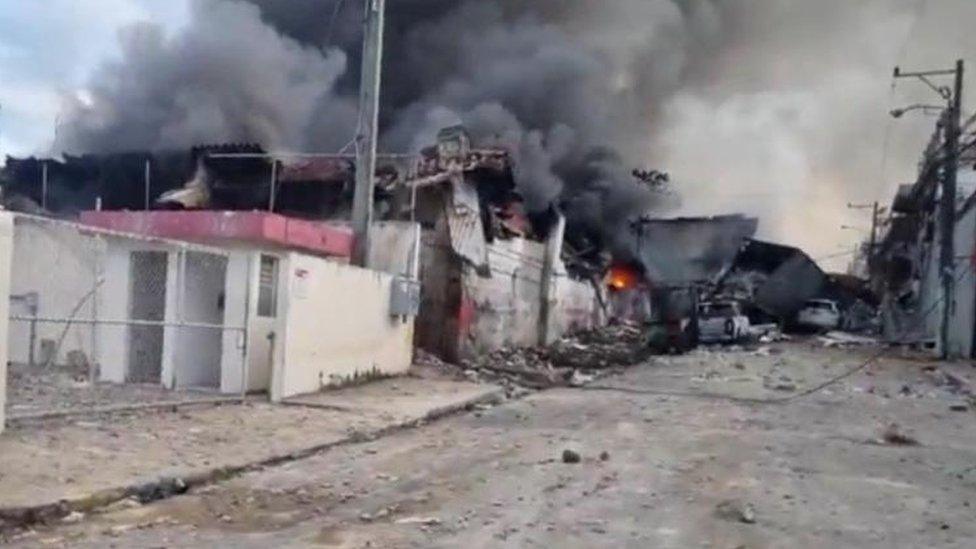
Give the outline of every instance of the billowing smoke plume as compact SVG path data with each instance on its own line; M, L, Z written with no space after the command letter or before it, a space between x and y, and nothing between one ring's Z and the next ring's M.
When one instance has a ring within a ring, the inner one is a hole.
M389 0L381 122L384 151L414 151L432 142L437 129L461 121L480 145L504 144L518 157L518 181L531 208L542 208L558 197L576 224L616 235L628 217L648 209L677 211L675 202L636 185L629 169L655 166L672 172L682 195L681 213L740 211L761 215L767 235L823 250L844 219L832 213L826 230L810 230L817 212L840 212L848 200L878 197L880 156L891 66L899 60L920 12L918 0L786 0ZM123 31L123 57L94 74L89 96L70 104L58 147L76 152L183 146L212 141L258 141L270 148L337 150L352 139L355 129L363 0L193 0L192 22L170 38L149 24ZM973 33L947 34L944 41L908 61L947 64L973 47ZM972 20L973 5L965 0L945 0L953 21ZM902 149L896 168L910 179L917 141Z

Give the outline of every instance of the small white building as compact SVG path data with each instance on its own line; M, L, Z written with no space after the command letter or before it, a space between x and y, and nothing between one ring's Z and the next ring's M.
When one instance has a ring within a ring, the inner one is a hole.
M3 339L10 362L20 365L64 365L88 372L88 378L103 382L157 384L170 389L190 388L230 394L268 391L274 401L364 376L405 372L412 361L413 313L398 301L402 280L414 274L419 227L404 223L377 227L377 239L386 244L371 259L388 272L356 268L347 263L352 240L343 229L251 212L91 212L83 224L23 215L3 214L12 235L0 237L0 254L9 253L9 309L1 316L11 321Z

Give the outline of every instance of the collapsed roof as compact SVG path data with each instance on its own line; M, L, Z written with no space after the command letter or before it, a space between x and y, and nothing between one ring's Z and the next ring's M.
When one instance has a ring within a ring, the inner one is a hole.
M748 302L770 315L781 318L789 318L802 308L806 301L819 295L824 287L826 276L814 260L798 248L751 239L736 257L730 269L719 281L717 294Z
M714 280L730 267L742 247L757 231L758 219L739 215L713 217L662 219L643 218L635 222L634 257L644 268L648 279L653 286L675 286L679 287L710 282Z

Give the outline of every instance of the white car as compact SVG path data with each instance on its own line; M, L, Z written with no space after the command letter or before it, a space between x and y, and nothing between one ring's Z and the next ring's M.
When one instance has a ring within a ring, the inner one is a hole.
M707 302L699 305L698 310L698 322L699 338L702 343L733 342L738 341L750 332L750 321L741 311L739 304L735 302Z
M805 327L828 331L836 329L840 327L842 318L838 305L835 301L823 299L808 300L798 314L797 319L798 324Z

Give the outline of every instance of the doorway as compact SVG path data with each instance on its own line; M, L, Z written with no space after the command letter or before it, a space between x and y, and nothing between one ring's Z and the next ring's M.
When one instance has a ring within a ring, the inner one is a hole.
M223 335L226 277L228 260L225 256L198 252L186 252L184 264L182 307L182 321L191 325L179 327L175 356L177 373L176 386L180 388L220 389L223 352Z
M133 251L130 256L130 304L129 319L140 321L163 322L165 318L168 257L167 252L145 251ZM126 372L126 381L130 383L160 383L161 377L164 334L164 326L160 325L129 325L128 366Z
M269 255L260 255L258 259L257 280L252 286L254 308L249 316L248 329L248 391L265 391L270 390L274 349L276 342L275 327L279 310L279 298L278 291L280 275L280 263L277 257Z

